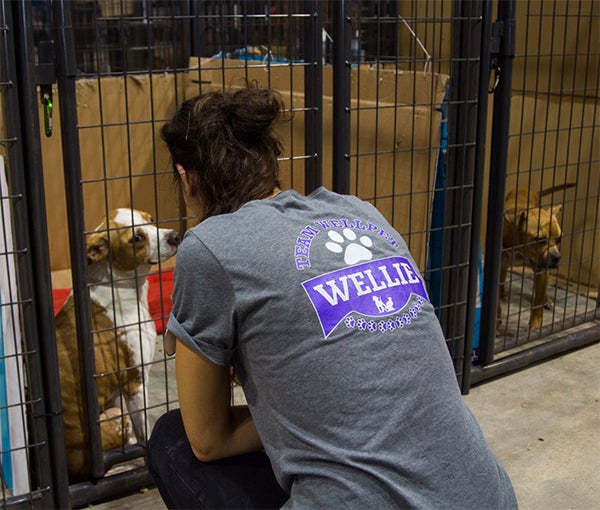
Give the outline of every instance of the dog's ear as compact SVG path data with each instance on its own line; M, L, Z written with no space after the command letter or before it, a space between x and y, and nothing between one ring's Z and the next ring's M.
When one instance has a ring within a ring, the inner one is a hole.
M552 207L550 209L551 216L555 217L556 218L562 209L562 204L555 204L557 205L552 205Z
M89 235L88 236L86 241L87 253L87 260L89 264L107 257L109 250L109 245L107 233L105 230L100 232L95 232Z

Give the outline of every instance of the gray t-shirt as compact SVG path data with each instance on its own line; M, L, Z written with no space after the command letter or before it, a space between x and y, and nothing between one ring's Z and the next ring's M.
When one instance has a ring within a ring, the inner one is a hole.
M241 382L257 428L280 485L291 494L285 508L374 509L407 507L432 508L513 508L517 505L511 482L484 439L479 426L462 399L443 335L416 265L401 237L372 205L351 196L342 196L321 188L305 197L290 189L269 200L252 201L234 213L209 218L187 232L177 254L172 313L167 327L180 339L215 364L233 363Z

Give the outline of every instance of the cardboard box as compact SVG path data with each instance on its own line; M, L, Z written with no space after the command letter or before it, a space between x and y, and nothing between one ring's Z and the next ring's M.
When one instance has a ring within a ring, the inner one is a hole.
M441 113L436 110L444 96L448 76L360 66L351 69L351 193L372 202L404 237L421 270L425 270L425 258L439 144ZM285 151L281 165L282 184L303 191L304 169L304 64L274 65L267 69L263 65L239 60L206 59L199 62L195 58L191 63L185 86L186 99L211 90L240 86L247 80L279 90L287 106L296 111L291 127L282 128ZM323 183L330 188L332 179L333 119L333 71L331 67L323 67Z
M600 283L600 270L593 255L599 253L598 212L597 197L589 197L591 190L598 189L599 167L598 144L593 144L594 126L599 126L596 81L600 57L594 50L600 36L600 5L589 0L575 3L562 2L553 7L538 1L517 3L517 42L513 85L516 92L511 111L511 139L509 148L506 189L525 183L537 190L556 182L576 180L579 186L570 192L561 217L566 233L574 242L564 243L561 269L567 277L597 288ZM287 105L295 111L292 123L284 128L283 135L287 150L281 163L283 185L304 192L304 102L305 64L213 59L191 60L189 73L154 76L151 84L148 75L82 80L77 82L86 224L92 229L105 208L104 197L109 196L110 207L132 200L161 219L175 216L169 172L159 173L169 167L168 154L157 134L164 121L171 116L183 99L211 90L241 85L248 79L280 90ZM423 270L439 139L440 114L435 109L442 101L448 79L447 75L362 65L351 69L351 192L374 202L405 237ZM55 93L55 135L43 141L52 263L52 269L69 268L60 146L59 111ZM401 2L399 9L430 53L435 53L439 71L450 67L452 2L445 0L440 3L438 21L431 21L427 5ZM323 67L323 183L330 188L332 182L333 68ZM399 23L399 55L420 54L413 35ZM492 116L488 116L486 175L488 171ZM485 238L487 193L485 189L482 234ZM160 191L154 204L155 172ZM550 8L557 8L556 17L546 16Z

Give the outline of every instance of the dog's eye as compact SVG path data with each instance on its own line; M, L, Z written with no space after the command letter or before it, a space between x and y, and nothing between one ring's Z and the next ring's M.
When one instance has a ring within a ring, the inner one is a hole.
M536 238L536 242L539 244L543 245L543 244L547 243L547 238L545 237L539 237L541 238Z
M145 240L145 236L143 234L137 233L133 236L132 241L132 243L136 244L144 241Z

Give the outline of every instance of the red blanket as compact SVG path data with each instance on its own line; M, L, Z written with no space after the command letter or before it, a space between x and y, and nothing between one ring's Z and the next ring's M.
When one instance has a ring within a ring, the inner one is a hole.
M151 316L155 321L156 328L158 334L162 334L166 326L171 308L171 296L173 288L173 269L164 271L153 273L148 276L149 286L148 296L149 308ZM53 297L54 315L56 316L64 305L72 289L53 289Z

